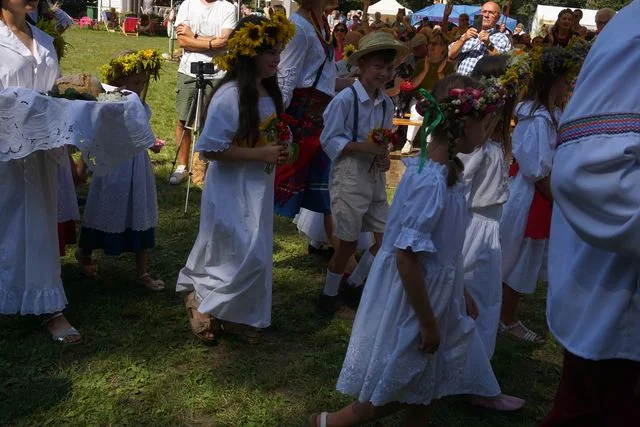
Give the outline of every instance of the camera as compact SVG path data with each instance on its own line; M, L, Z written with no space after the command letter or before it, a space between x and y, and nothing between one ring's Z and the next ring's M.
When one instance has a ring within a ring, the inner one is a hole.
M198 61L198 62L191 63L191 67L190 72L196 75L215 74L216 71L213 63L209 62Z

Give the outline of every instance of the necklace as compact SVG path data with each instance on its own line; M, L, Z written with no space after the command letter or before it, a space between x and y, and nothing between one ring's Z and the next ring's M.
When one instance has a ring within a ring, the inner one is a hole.
M311 18L311 22L313 26L317 36L321 43L326 56L328 58L333 56L333 52L332 37L329 29L328 22L323 16L323 23L324 35L320 28L320 23L314 11L310 8L309 13Z

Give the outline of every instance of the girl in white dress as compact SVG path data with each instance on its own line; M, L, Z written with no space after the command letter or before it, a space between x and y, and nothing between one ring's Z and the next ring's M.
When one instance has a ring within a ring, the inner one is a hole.
M57 162L68 161L62 150L36 151L20 159L5 158L6 151L1 148L11 144L0 136L0 239L0 314L45 315L45 323L54 340L68 344L80 342L80 333L70 325L62 313L67 301L61 278L57 230ZM21 87L43 92L50 90L59 74L59 65L51 37L26 22L26 14L35 10L37 2L0 0L0 90L10 87Z
M504 284L500 328L501 332L526 342L540 343L544 340L536 333L530 330L518 319L517 310L521 294L533 294L539 277L544 279L547 262L546 258L548 241L550 231L552 198L549 182L557 136L557 128L561 112L559 106L570 89L573 59L570 53L559 47L545 49L539 59L539 65L534 65L534 76L526 99L516 107L517 125L513 133L513 152L514 160L511 175L515 175L510 184L508 200L505 205L500 227L500 235L502 247L502 279Z
M255 16L245 17L230 36L228 53L216 62L229 71L212 98L203 131L195 149L212 162L207 171L202 198L199 233L184 268L179 273L176 292L189 292L185 302L193 331L203 342L213 341L219 331L235 333L253 343L260 339L262 329L271 325L274 182L273 164L282 164L287 158L287 147L277 141L268 141L260 131L260 124L273 115L283 113L282 97L276 78L276 74L282 48L294 31L291 24L277 13L272 20ZM257 25L264 36L258 46L246 46L247 40L252 40L248 32ZM274 26L277 34L272 36Z
M148 250L155 246L155 230L157 223L157 201L155 179L150 158L146 150L114 168L104 176L94 175L88 193L78 248L75 255L84 276L93 277L97 276L97 266L92 259L93 250L103 249L106 255L117 256L125 252L135 253L136 263L136 283L152 291L162 291L165 285L162 280L152 277L148 271ZM142 102L150 77L157 77L160 67L159 53L151 51L124 51L119 54L105 67L112 72L103 74L103 80L112 87L107 86L107 90L113 90L117 87L131 91L141 96ZM120 65L124 60L138 65L131 71L121 69ZM150 118L150 109L145 105Z
M477 305L478 315L475 319L476 328L481 338L488 358L491 359L494 353L499 322L502 297L502 286L501 251L499 229L502 207L508 197L508 175L507 158L510 154L510 123L518 87L513 87L514 93L509 93L504 106L496 112L487 129L487 134L491 136L487 143L468 155L462 154L458 155L465 165L464 178L467 188L467 201L470 213L463 249L465 289L470 293ZM496 78L505 73L507 66L507 57L503 55L483 57L477 64L472 74L474 78Z
M396 192L385 230L383 243L374 261L354 324L349 345L337 385L339 391L358 399L338 412L315 414L310 417L311 426L359 425L406 408L405 425L426 425L433 401L445 396L467 391L468 385L463 385L463 372L472 346L480 346L478 353L483 353L472 319L466 315L461 256L467 215L464 186L460 179L462 165L455 155L459 152L469 153L486 141L483 119L484 111L476 102L481 95L474 80L465 76L452 75L440 81L434 89L435 99L426 101L425 118L429 124L444 119L436 128L425 159L406 159L407 168ZM499 394L499 388L486 356L475 367L475 382L482 385L489 394ZM453 104L454 99L470 107L468 113L460 113L464 109Z

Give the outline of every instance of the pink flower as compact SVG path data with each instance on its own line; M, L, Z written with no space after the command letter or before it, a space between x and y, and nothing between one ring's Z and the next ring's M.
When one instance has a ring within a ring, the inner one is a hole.
M465 114L470 112L472 109L472 103L470 102L464 102L460 107L460 111Z
M473 97L473 98L477 100L477 99L481 98L482 94L482 93L480 90L476 89L471 89L471 91L470 92Z
M460 97L465 94L465 89L455 88L450 90L449 95L451 97Z

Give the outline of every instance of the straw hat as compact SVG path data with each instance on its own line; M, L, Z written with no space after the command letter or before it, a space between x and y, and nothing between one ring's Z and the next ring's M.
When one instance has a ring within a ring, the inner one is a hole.
M377 51L388 50L396 50L396 56L393 64L397 65L408 52L407 46L403 43L397 40L392 36L385 32L376 31L368 34L361 38L358 45L358 49L347 59L348 63L353 66L357 65L359 59L366 55Z

